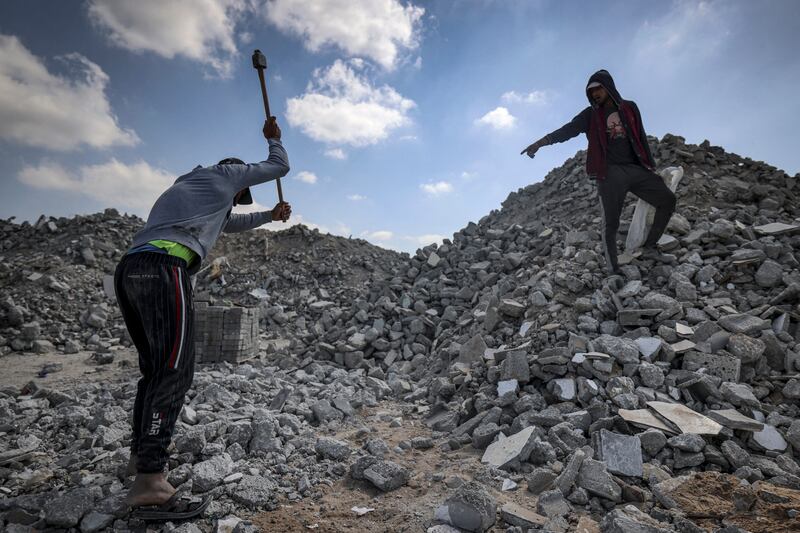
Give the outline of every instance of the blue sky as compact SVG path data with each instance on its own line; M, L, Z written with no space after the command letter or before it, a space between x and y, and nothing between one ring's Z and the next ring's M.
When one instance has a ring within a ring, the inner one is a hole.
M255 47L267 54L270 103L280 122L292 169L282 185L298 221L337 234L358 236L385 247L410 251L446 236L497 208L510 192L536 181L587 144L583 137L542 149L533 161L518 154L526 145L565 123L587 105L583 89L589 74L602 67L611 72L623 97L637 101L649 135L675 133L696 144L704 140L796 174L800 169L796 121L800 115L800 1L655 1L443 0L439 1L357 0L112 0L64 1L18 0L0 3L0 218L36 219L41 214L66 216L113 207L145 217L155 197L176 178L198 164L209 165L229 155L256 162L267 155L261 132L263 113L257 76L249 61ZM274 184L254 188L255 208L270 208L277 199Z

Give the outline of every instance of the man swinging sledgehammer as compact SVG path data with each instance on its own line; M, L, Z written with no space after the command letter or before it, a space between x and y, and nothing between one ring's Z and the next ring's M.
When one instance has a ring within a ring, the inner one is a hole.
M134 236L133 243L117 267L115 274L115 290L125 323L138 352L141 375L134 406L130 469L137 474L126 500L133 509L132 517L148 520L180 520L200 515L211 500L196 501L177 497L164 472L174 428L194 374L193 307L190 277L199 270L200 265L222 232L239 232L255 228L272 221L287 221L291 214L291 206L281 201L270 211L242 214L231 214L233 205L253 203L250 187L286 176L289 170L288 156L281 143L281 131L274 116L264 123L263 133L269 144L269 157L263 162L248 165L235 158L228 158L208 167L198 167L182 176L156 200L143 229Z

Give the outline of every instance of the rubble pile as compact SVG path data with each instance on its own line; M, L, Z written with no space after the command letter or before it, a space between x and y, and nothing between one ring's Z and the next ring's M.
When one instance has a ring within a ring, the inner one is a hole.
M691 145L673 134L650 142L659 167L681 166L685 173L677 190L678 207L660 244L661 256L620 255L623 275L607 275L600 243L601 219L593 185L584 174L584 151L549 173L544 180L509 195L501 209L408 257L296 227L269 238L246 233L220 244L208 268L198 275L197 294L260 307L263 358L244 365L219 364L199 370L177 430L169 477L184 490L217 494L202 526L209 531L216 518L274 507L279 499L300 499L344 476L390 493L412 483L446 484L447 494L428 515L429 531L689 531L738 526L760 508L769 511L772 523L800 527L796 502L800 480L800 178L709 144ZM68 395L32 385L0 391L5 448L0 448L0 510L8 524L127 530L119 504L127 456L127 413L134 394L134 384L84 385ZM390 447L361 426L358 409L385 401L401 405L405 416L391 422L400 427L410 419L424 419L431 434ZM403 463L403 455L427 451L446 457L471 449L479 455L482 473L463 485ZM23 268L4 268L3 277L20 283L5 304L4 345L33 338L25 310L43 304L26 299L21 282L43 263L40 259ZM703 515L681 487L724 485L730 504ZM363 443L357 447L332 435L345 424L355 426ZM6 255L25 240L6 225L2 253ZM125 336L117 322L99 337L112 344ZM48 511L47 501L68 502L69 518ZM48 332L67 319L53 313L44 327ZM622 234L633 213L633 203L623 212ZM93 291L100 303L101 277L95 277ZM522 486L524 498L503 499ZM51 462L36 455L49 451Z
M133 215L120 215L114 208L98 214L54 219L43 215L35 224L0 221L0 286L4 287L0 301L0 356L12 352L60 353L71 354L84 350L108 352L126 332L113 295L113 271L135 234L145 222ZM383 276L408 256L374 246L361 239L345 239L297 226L280 231L259 230L236 234L223 234L210 254L208 266L196 278L196 295L198 300L227 305L234 304L261 308L261 317L272 317L272 323L283 325L294 315L282 312L285 306L303 308L317 300L345 305L372 280Z

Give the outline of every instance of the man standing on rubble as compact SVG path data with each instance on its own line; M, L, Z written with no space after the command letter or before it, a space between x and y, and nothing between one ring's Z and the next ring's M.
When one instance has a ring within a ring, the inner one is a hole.
M125 323L138 352L141 373L134 405L129 474L136 476L128 495L128 503L134 509L133 516L147 520L166 520L191 518L203 512L210 500L196 501L179 498L164 472L169 455L167 451L185 396L193 381L194 359L192 287L190 280L222 232L239 232L255 228L271 221L288 220L292 210L288 203L278 203L273 210L246 214L231 214L233 205L254 203L249 188L285 176L289 170L288 156L281 142L281 132L274 116L265 122L263 133L269 144L269 157L261 163L247 164L237 158L227 158L210 167L198 167L182 176L156 200L143 229L135 235L131 246L118 265L115 274L115 290Z
M587 174L596 180L604 223L603 240L607 265L610 272L620 273L617 258L617 234L626 195L629 191L656 208L654 220L645 243L643 258L662 259L655 245L664 232L676 205L676 196L654 171L655 163L650 150L638 106L632 101L622 99L610 74L605 70L599 70L591 76L586 87L586 95L590 104L568 123L525 148L521 153L533 158L538 149L547 145L564 142L582 133L586 134L588 141L586 168Z

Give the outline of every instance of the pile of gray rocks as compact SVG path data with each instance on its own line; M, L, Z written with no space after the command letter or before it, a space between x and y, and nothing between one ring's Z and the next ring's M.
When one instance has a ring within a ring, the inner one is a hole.
M196 492L215 491L214 517L242 509L269 508L275 494L291 499L307 496L314 486L347 475L391 492L414 474L384 457L386 444L373 443L358 451L322 433L356 416L355 410L390 398L427 423L435 449L446 454L464 448L477 449L488 475L455 489L431 517L431 531L480 531L504 527L510 532L541 531L700 531L669 499L676 482L701 471L730 473L745 485L762 481L800 491L800 178L709 144L690 145L677 135L649 140L660 167L683 166L677 209L661 242L661 258L622 256L622 276L606 275L600 244L601 219L593 183L585 176L583 151L537 183L509 195L502 207L438 245L427 246L409 257L379 251L300 228L288 230L289 239L275 248L285 267L269 268L271 241L254 234L214 252L218 265L198 275L198 289L218 298L261 307L264 361L240 366L219 365L199 372L176 437L170 479ZM68 395L28 390L5 390L0 398L9 452L47 450L56 460L48 474L21 463L0 472L1 488L15 499L0 500L6 514L23 511L54 526L62 520L34 513L36 502L60 498L89 499L108 516L121 488L119 469L125 464L126 413L134 386L108 387L97 383ZM6 321L21 315L4 345L23 337L27 300L19 295L4 303ZM503 479L504 489L526 486L530 505L498 504L493 479ZM326 241L348 256L352 283L343 282L321 248ZM622 240L633 211L633 203L623 212ZM105 338L124 338L117 321Z

